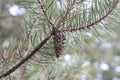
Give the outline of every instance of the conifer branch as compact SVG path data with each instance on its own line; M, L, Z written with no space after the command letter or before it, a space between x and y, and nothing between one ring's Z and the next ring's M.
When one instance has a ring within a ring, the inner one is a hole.
M51 22L51 18L50 20L49 18L46 11L44 7L44 3L43 5L42 0L37 0L41 8L44 15L47 19L48 21L52 26L53 28L54 26L54 25L52 21Z
M64 16L59 18L57 24L54 26L57 28L59 28L61 24L64 19L70 12L73 8L76 2L76 0L73 0L73 2L70 2L72 3L67 5L67 10Z
M23 64L35 54L47 41L51 38L51 34L50 34L42 41L41 42L30 54L29 54L18 63L13 67L1 75L0 74L0 78L3 78L9 75L21 66L23 65L21 64Z
M115 2L113 6L108 12L107 14L102 17L98 20L97 20L94 22L86 26L83 26L78 28L74 28L62 30L58 31L61 33L62 32L71 32L79 30L81 30L92 27L96 24L97 24L109 16L116 7L119 2L119 0L115 0Z
M23 64L29 59L43 46L51 37L51 36L55 34L53 30L50 34L48 34L46 38L42 41L41 42L32 52L25 57L18 63L10 69L2 74L1 76L0 74L0 78L3 78L9 75L21 66L23 65L21 64ZM57 31L60 32L70 32L78 30L83 30L81 29L89 28L96 24L100 22L104 19L109 16L116 6L118 4L119 0L115 0L115 4L113 6L109 11L108 13L98 20L86 26L81 27L79 28L75 28L64 30ZM45 16L48 20L48 21L52 26L53 27L57 28L61 25L62 21L63 19L64 21L64 19L68 14L70 11L72 7L73 5L74 7L74 5L77 0L73 0L73 2L66 12L65 16L59 19L56 25L54 25L50 19L49 19L47 14L44 8L44 6L42 2L42 0L37 0L40 5L41 8Z

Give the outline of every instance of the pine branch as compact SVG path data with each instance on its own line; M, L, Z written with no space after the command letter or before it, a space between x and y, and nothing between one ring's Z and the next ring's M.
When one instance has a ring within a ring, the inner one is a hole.
M49 18L46 11L44 7L44 3L43 5L42 0L37 0L41 8L43 13L45 14L43 15L47 18L48 22L52 25L53 28L54 26L54 25L52 21L51 22L51 18L50 20Z
M24 58L18 63L13 67L1 75L0 74L0 78L3 78L9 75L21 66L23 65L21 64L23 64L29 59L42 47L51 37L51 34L53 33L50 34L42 41L41 42L31 53Z
M59 19L56 25L55 24L55 28L59 28L61 24L64 19L70 12L73 8L76 2L76 0L73 0L73 2L67 6L67 10L64 16L59 18Z
M113 11L116 7L119 2L119 0L115 0L115 2L113 6L106 15L105 15L98 20L97 20L94 22L86 26L83 26L78 28L74 28L62 30L58 31L61 33L62 32L71 32L79 30L79 31L85 29L85 28L89 28L92 27L100 22L109 16Z
M1 75L0 74L0 78L3 78L9 75L21 66L23 65L21 64L23 64L35 54L46 42L50 39L52 35L55 35L54 29L50 34L48 34L46 38L43 40L41 42L32 52L25 57L18 63L13 67ZM98 20L86 26L84 26L80 28L74 28L65 30L61 30L56 33L61 32L70 32L78 30L83 30L81 29L89 28L96 24L100 22L104 19L109 16L116 6L118 4L119 0L115 0L115 4L113 6L109 11L108 13ZM69 7L64 17L61 17L58 21L56 25L54 25L50 19L49 19L47 14L44 8L44 6L42 2L42 0L37 0L40 5L41 8L44 14L48 21L52 26L53 27L57 28L61 25L62 21L63 19L64 21L64 19L70 11L73 5L75 4L76 0L73 0L73 4L72 2L71 7Z

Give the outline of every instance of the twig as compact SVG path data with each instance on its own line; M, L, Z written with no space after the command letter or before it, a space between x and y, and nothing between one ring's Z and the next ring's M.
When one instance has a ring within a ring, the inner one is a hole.
M68 76L69 78L69 74L66 74L62 76L59 80L65 80Z
M48 74L46 78L46 80L50 80L50 76L51 72L49 73Z
M48 22L52 25L53 28L54 26L54 25L51 20L50 18L49 20L49 18L46 11L44 7L44 3L43 5L42 0L37 0L41 8L43 13L45 14L43 15L47 18Z
M29 40L30 36L32 29L34 25L37 20L37 18L35 19L34 20L28 30L29 30L27 36L27 37Z
M64 21L64 19L69 13L72 9L76 1L77 0L73 0L73 2L72 3L68 5L67 10L64 16L59 18L59 19L56 25L55 24L55 28L59 28L62 22L63 19Z
M32 29L34 25L37 20L37 18L35 19L34 20L28 30L27 39L28 37L28 43L27 50L24 55L24 57L28 55L29 53L29 51L32 45L31 44L31 38L30 40ZM26 62L23 67L21 71L21 78L23 78L25 74L26 67L28 62Z
M49 34L36 48L28 55L24 58L18 63L13 67L1 75L0 74L0 78L3 78L9 75L21 66L23 65L21 64L23 64L35 54L47 41L51 38L51 34Z
M96 24L100 22L104 19L110 15L115 8L119 2L119 0L115 0L115 4L113 6L106 15L105 15L98 20L86 26L85 26L78 28L74 28L65 30L61 30L58 32L72 32L78 30L82 30L86 28L89 28Z
M28 40L28 45L27 50L24 55L25 56L27 56L31 47L31 41L30 36L31 38L31 32L34 25L37 20L37 18L35 19L34 20L30 27L29 27L27 36Z

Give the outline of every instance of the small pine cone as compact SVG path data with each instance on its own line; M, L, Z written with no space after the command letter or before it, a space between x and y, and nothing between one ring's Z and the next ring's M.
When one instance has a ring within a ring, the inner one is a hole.
M55 36L53 38L54 44L54 48L56 55L57 59L60 55L62 51L63 53L64 45L66 38L64 34L62 33L57 33L53 35Z

